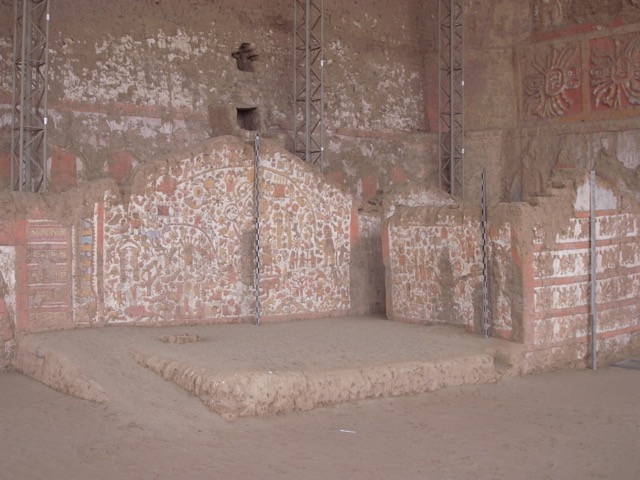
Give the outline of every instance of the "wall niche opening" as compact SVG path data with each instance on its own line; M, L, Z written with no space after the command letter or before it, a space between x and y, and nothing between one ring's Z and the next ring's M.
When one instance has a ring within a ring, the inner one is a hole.
M254 72L255 68L254 63L258 56L258 55L255 51L255 46L251 43L243 42L237 50L231 54L236 60L238 70L248 72Z
M259 130L260 122L260 117L259 112L257 107L237 107L237 120L238 124L241 129L251 131L255 131Z

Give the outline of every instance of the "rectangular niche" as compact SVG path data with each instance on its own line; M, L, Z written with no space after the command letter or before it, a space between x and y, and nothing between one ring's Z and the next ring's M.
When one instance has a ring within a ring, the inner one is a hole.
M255 131L259 130L260 124L260 117L259 112L257 107L237 107L237 121L240 128L244 130L251 131Z

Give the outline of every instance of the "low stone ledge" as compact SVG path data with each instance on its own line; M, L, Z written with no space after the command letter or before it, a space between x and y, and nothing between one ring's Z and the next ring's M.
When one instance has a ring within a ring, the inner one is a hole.
M131 349L131 354L137 362L187 390L201 399L210 410L229 420L244 416L252 416L310 410L322 406L363 399L423 393L450 386L496 382L499 378L492 355L479 354L434 361L415 361L368 367L319 371L283 371L218 373L212 368L204 368Z
M44 348L32 337L26 336L18 341L13 363L15 370L56 390L79 398L99 403L106 402L108 398L103 388L95 381L88 378L74 365L65 357L53 351Z

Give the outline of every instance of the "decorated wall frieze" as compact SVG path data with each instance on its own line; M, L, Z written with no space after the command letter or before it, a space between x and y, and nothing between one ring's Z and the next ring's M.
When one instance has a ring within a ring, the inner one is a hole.
M526 123L557 120L572 121L596 120L634 115L640 107L640 32L628 32L628 27L623 33L604 35L587 34L564 41L542 42L522 49L518 52L521 89L521 119Z

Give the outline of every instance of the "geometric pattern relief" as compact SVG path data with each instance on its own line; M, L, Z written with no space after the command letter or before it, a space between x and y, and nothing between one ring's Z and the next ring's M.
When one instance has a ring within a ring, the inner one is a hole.
M167 166L147 184L144 195L132 195L127 206L119 205L118 200L107 194L105 202L104 227L104 309L107 323L140 322L230 321L253 318L255 314L254 266L255 246L253 157L245 153L244 146L226 146ZM266 317L321 312L346 311L349 306L349 269L351 200L334 188L326 185L314 171L288 156L276 154L261 156L261 233L261 278L260 283L262 315Z
M479 222L467 222L467 225L411 226L398 225L390 223L390 251L392 279L393 315L417 320L472 325L475 317L474 300L482 285L482 266L481 235Z
M96 269L97 263L97 239L96 214L94 218L81 220L80 224L73 227L74 255L73 270L73 318L74 324L90 324L98 321L98 300L97 273Z
M525 111L529 115L545 118L557 117L579 113L582 109L581 78L581 59L580 50L576 42L562 47L551 46L541 54L534 54L524 79Z
M590 83L592 88L592 108L597 109L608 108L617 109L640 104L640 35L636 34L618 37L593 39L590 43L591 55Z
M71 313L71 304L72 298L70 285L72 256L71 248L71 228L51 221L43 220L28 220L26 224L26 255L24 259L26 269L27 305L30 328L34 330L44 330L52 328L68 327L72 324Z

